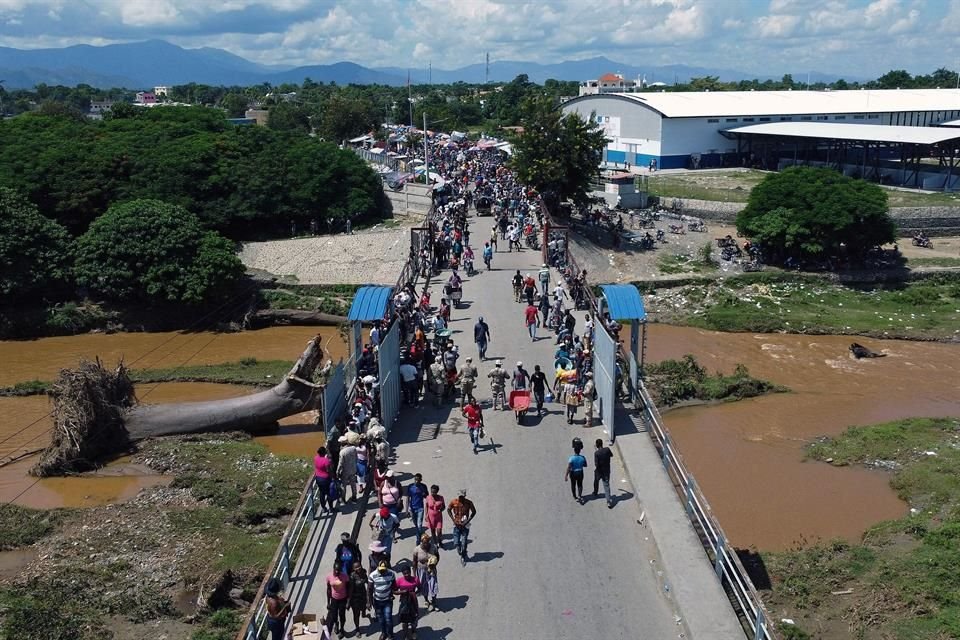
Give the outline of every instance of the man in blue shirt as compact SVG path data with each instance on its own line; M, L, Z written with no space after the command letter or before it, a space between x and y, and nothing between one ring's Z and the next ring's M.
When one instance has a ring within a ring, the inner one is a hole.
M485 360L485 356L490 338L490 332L488 324L484 320L481 315L474 327L474 338L477 345L481 361Z
M407 510L411 517L416 530L417 540L421 537L423 530L424 502L428 491L427 487L422 481L422 475L418 473L414 475L414 480L408 488L406 492L407 498Z

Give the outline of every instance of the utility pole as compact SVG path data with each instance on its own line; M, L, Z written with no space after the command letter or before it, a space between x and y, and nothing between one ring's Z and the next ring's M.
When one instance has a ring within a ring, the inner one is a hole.
M424 111L423 118L423 140L424 150L425 184L429 186L429 157L428 153L427 130L427 115Z
M486 56L485 77L485 84L489 84L490 66L490 59L489 52L486 52Z

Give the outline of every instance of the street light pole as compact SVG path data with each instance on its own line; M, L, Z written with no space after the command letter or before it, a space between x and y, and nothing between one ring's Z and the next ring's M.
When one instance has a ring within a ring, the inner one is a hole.
M429 185L429 159L428 155L427 132L427 116L425 111L423 117L423 137L424 151L425 173L425 184Z

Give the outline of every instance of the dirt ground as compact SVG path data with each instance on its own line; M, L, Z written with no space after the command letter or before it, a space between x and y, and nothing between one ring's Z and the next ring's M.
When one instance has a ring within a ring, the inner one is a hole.
M666 233L666 243L660 243L653 251L641 251L624 244L616 250L609 243L599 245L589 239L575 235L571 235L571 245L574 249L576 258L590 273L592 281L610 283L672 279L695 275L720 277L742 273L742 265L737 261L729 262L721 260L715 239L729 235L736 238L736 227L707 221L707 232L687 232L683 235ZM912 246L910 237L900 237L897 242L899 250L908 261L920 259L919 263L912 266L919 269L960 267L960 236L934 237L932 249ZM693 266L684 273L664 273L659 266L663 262L672 262L671 256L689 256L696 260L701 247L708 242L713 248L712 259L720 264L714 269L697 271ZM923 265L924 259L956 260L958 265ZM663 220L657 223L657 227L667 231L667 225L673 221Z

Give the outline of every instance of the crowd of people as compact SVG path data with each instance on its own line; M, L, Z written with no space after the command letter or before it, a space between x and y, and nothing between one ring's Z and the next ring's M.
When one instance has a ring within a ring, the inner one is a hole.
M546 262L536 272L512 274L515 301L522 307L523 322L532 342L548 338L554 341L553 361L528 369L521 360L508 372L499 358L484 372L492 330L480 315L472 331L477 355L462 353L448 326L462 296L461 270L472 276L474 270L468 215L472 200L480 195L492 201L493 224L480 252L489 271L497 253L539 249L544 222L538 194L518 183L495 152L438 147L431 164L445 179L444 187L435 189L434 217L430 221L430 240L415 254L424 270L444 282L442 298L435 302L426 286L419 293L411 282L395 292L387 319L373 325L357 359L356 397L346 418L329 429L326 446L318 448L313 464L319 513L335 513L344 505L361 500L369 489L378 503L367 523L372 538L365 550L344 531L329 574L325 578L328 608L322 619L327 632L345 636L348 610L356 633L365 616L375 621L382 640L394 637L394 621L399 622L406 638L415 638L420 612L437 608L446 521L452 526L452 545L461 563L468 562L469 527L478 511L464 488L448 503L437 484L426 485L420 472L406 486L392 468L393 454L379 412L378 352L385 330L396 322L401 342L399 373L404 404L415 407L428 398L436 405L456 402L467 424L472 452L478 455L485 435L483 410L475 393L480 377L489 379L493 410L510 410L507 390L531 393L538 417L546 413L551 401L565 405L567 422L593 426L595 393L591 354L596 320L588 309L577 324L586 286L586 271L575 275L565 270L565 238L549 237ZM566 470L574 499L582 504L583 469L588 465L577 437ZM594 495L602 481L608 506L613 507L609 486L610 450L596 440ZM277 588L271 596L268 589L268 624L282 613L282 599ZM405 535L413 539L409 553L397 551ZM560 269L561 279L554 283L550 266ZM585 413L581 422L576 415L581 405ZM402 518L409 518L409 528L401 526ZM603 319L611 329L617 323Z

